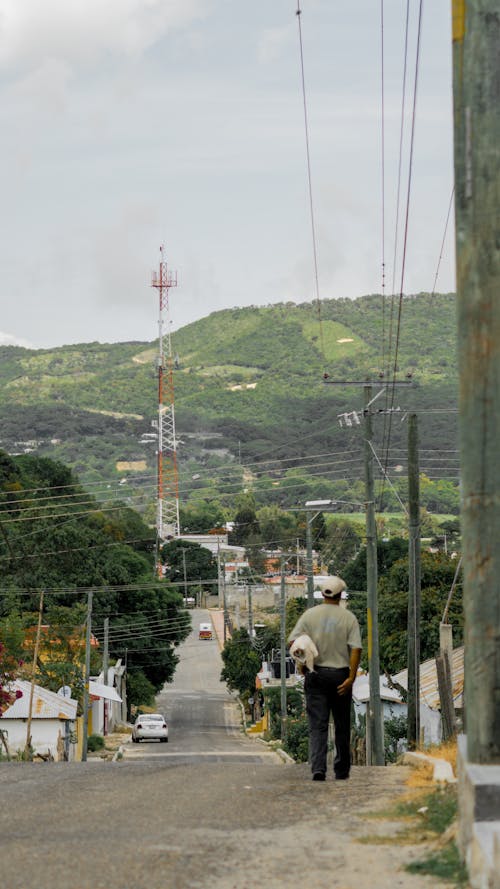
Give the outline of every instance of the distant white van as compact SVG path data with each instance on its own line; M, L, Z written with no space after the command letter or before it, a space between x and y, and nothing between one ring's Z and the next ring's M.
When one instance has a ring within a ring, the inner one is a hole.
M212 627L210 623L200 623L199 628L199 639L202 640L206 639L211 640L212 638Z

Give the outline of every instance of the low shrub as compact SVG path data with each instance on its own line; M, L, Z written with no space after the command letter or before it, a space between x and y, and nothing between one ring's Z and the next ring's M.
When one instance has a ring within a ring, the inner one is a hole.
M88 736L87 744L87 748L89 752L95 752L99 750L104 748L105 741L103 736L98 734L92 734Z
M309 753L308 730L308 724L306 715L302 715L292 718L288 718L286 722L286 739L283 746L285 751L297 762L307 762Z

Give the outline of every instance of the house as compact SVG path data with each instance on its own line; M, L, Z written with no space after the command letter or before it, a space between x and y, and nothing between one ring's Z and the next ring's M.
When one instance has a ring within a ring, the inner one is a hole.
M420 722L424 745L439 743L442 737L441 712L436 663L434 658L424 661L420 666ZM457 716L461 715L463 704L464 674L464 645L453 649L450 666L452 691L455 712ZM408 685L408 670L403 670L392 677L394 681L406 689Z
M423 662L420 666L420 721L421 739L424 746L440 743L442 736L442 732L439 691L435 658ZM406 690L408 686L408 671L404 670L392 676L390 681L384 676L380 676L380 694L384 721L393 717L407 715L407 706L397 688L399 686ZM464 648L462 646L453 650L451 662L451 673L452 689L455 711L459 715L463 706L464 666ZM358 674L353 687L353 700L356 715L364 715L369 697L369 674Z
M120 658L114 666L108 667L108 683L104 684L104 675L102 671L97 679L89 681L90 706L89 711L89 733L96 733L104 735L112 732L118 723L125 723L127 719L126 692L125 677L126 669Z
M69 697L64 697L35 684L33 690L31 732L31 745L35 754L52 757L55 761L75 759L77 701ZM4 733L10 754L14 757L18 750L24 750L26 745L31 693L32 687L31 682L18 679L11 684L12 690L21 692L22 696L18 698L5 710L0 718L0 727Z

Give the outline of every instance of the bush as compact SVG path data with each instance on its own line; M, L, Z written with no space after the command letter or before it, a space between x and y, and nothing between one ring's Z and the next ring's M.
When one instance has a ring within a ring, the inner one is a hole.
M271 739L279 739L281 736L281 691L280 687L274 687L264 690L265 703L269 716L269 732ZM304 700L303 693L295 688L287 688L287 717L292 719L300 717L304 711Z
M309 757L308 723L306 715L304 714L294 718L288 718L286 722L286 739L284 745L284 750L297 762L307 762Z
M87 744L87 748L89 752L95 752L99 750L104 748L104 736L97 734L92 734L88 736Z

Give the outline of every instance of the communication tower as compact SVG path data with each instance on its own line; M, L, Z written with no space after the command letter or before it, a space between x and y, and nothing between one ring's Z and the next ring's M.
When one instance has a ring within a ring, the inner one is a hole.
M158 418L156 423L158 435L157 464L157 569L160 570L159 547L165 540L178 537L180 528L179 509L177 455L175 421L174 398L173 363L169 311L169 289L177 286L177 274L170 271L164 258L164 246L160 250L159 270L152 273L152 287L157 290L159 297L159 310L158 323L159 333L158 372Z

